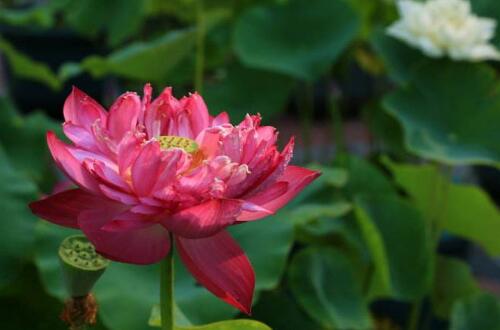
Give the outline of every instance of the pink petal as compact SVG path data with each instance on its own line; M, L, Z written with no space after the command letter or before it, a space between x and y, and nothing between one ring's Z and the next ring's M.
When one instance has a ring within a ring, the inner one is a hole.
M180 193L186 195L198 196L208 192L210 186L214 180L214 176L207 165L196 167L190 174L181 176L175 183L175 191Z
M128 171L139 154L141 150L141 144L142 142L136 135L131 132L127 133L118 146L118 152L117 159L119 171L120 175L125 176L129 176Z
M191 125L193 137L196 137L201 131L209 126L209 119L210 121L208 110L206 105L202 97L199 94L195 93L190 95L186 103L185 107L188 112L190 116Z
M250 314L253 294L255 285L255 277L253 269L247 257L238 245L227 232L223 231L211 237L200 239L188 239L176 237L176 243L180 257L195 279L216 296L239 309L245 313Z
M240 212L241 206L241 202L232 200L224 200L214 199L209 201L180 211L166 218L162 223L168 230L179 236L190 238L199 238L211 236L228 226L234 223L236 218Z
M294 137L292 137L281 153L276 164L274 168L271 172L267 177L267 178L260 182L258 187L253 192L259 192L270 186L272 184L280 177L282 176L290 161L293 155L294 143Z
M103 184L114 186L112 187L118 188L126 192L131 193L132 191L129 185L115 170L105 163L98 160L92 160L92 173L96 175L100 180Z
M242 207L242 211L237 220L240 221L248 221L260 219L267 216L274 214L276 210L271 210L261 206L280 197L284 195L288 190L289 184L286 182L278 182L263 192L249 199L245 200Z
M111 136L119 142L127 132L135 130L141 110L141 101L136 93L128 92L121 95L110 108L107 127Z
M252 173L249 176L251 182L250 189L246 190L245 195L249 197L261 192L268 188L278 180L278 178L282 176L293 155L294 142L294 138L292 137L281 153L277 155L273 147L258 164L248 164ZM270 165L265 164L271 160ZM268 165L265 167L261 166L264 164ZM261 157L255 157L256 160ZM260 169L257 172L256 169Z
M74 186L73 182L65 178L61 180L54 184L51 194L56 194L70 189L74 187Z
M57 165L73 182L82 187L94 192L99 192L96 179L92 177L92 176L73 155L65 144L57 138L53 132L49 131L47 134L47 142L51 153Z
M203 154L207 159L211 159L217 155L220 148L219 142L220 140L220 135L218 131L204 130L198 136L196 140Z
M127 205L134 205L138 203L138 201L136 197L131 194L124 192L102 184L101 185L100 183L99 188L103 195L110 199L121 203Z
M64 117L66 122L70 122L76 125L83 127L89 131L94 122L99 118L102 122L106 122L106 112L98 103L86 94L74 86L72 91L64 103Z
M170 241L168 232L162 226L152 222L150 226L141 226L140 228L118 231L109 231L103 230L103 227L123 212L123 206L118 204L105 203L96 208L82 212L78 218L78 224L84 233L95 246L97 251L108 258L116 261L135 264L151 264L159 261L164 258L170 249Z
M141 104L141 112L139 118L139 123L143 125L144 125L145 114L146 110L150 105L151 104L152 94L153 90L150 83L146 83L144 87L143 92L143 96Z
M180 104L178 100L172 95L172 87L167 87L162 92L150 105L146 110L144 117L144 124L149 138L157 137L161 135L167 135L167 127L168 121L172 119L172 114L179 110Z
M77 219L80 212L91 208L99 204L102 198L94 195L81 189L73 189L57 193L40 200L30 203L29 206L32 212L37 216L62 226L74 228L78 228L78 224Z
M266 190L259 193L245 200L247 201L256 204L269 211L274 212L286 205L290 201L308 185L315 179L320 176L321 172L309 170L305 168L294 166L288 166L283 174L278 181ZM259 219L268 215L263 212L249 212L243 211L238 218L238 221L246 221ZM282 192L284 183L288 184L285 192Z
M161 162L158 171L158 176L153 186L153 191L157 191L163 189L168 185L175 181L177 177L177 171L179 163L183 163L182 162L181 158L186 157L186 153L179 149L174 149L163 152Z
M78 147L89 150L95 152L100 150L97 144L91 131L81 126L75 125L70 122L66 122L63 126L63 130L65 135Z
M233 129L231 132L222 138L222 147L224 151L223 154L228 156L233 162L241 162L242 144L240 133L238 129Z
M101 229L105 231L110 231L115 232L133 230L141 229L146 228L151 226L153 217L144 214L136 213L132 207L131 209L124 212L118 215L104 225Z
M151 192L156 183L162 163L160 145L156 142L148 142L142 149L137 158L132 166L132 181L134 190L138 196L148 196Z
M224 112L220 113L214 118L212 120L211 126L218 126L220 125L229 123L229 116L227 112Z

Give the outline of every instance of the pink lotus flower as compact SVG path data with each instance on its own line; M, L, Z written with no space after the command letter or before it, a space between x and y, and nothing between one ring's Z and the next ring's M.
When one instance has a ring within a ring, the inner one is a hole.
M254 271L244 252L224 229L230 225L256 220L272 214L282 207L317 177L320 173L288 164L293 153L293 138L280 153L276 147L277 131L271 126L260 126L261 116L248 116L238 125L233 127L226 112L214 117L209 115L203 99L196 93L178 100L172 94L171 88L166 88L159 97L151 101L152 90L149 84L144 87L144 96L141 100L137 94L128 92L120 96L107 112L98 103L75 87L64 104L64 133L73 143L68 145L59 140L52 131L47 134L48 146L57 165L79 188L60 192L30 204L33 213L58 225L81 229L101 254L115 261L137 264L149 264L157 262L166 256L174 239L181 258L194 277L212 293L246 313L250 311L254 287Z

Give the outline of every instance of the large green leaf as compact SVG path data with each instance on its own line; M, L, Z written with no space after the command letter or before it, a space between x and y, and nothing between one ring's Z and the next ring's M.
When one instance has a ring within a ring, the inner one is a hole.
M290 266L290 284L295 297L305 311L325 328L354 329L365 329L370 328L371 324L370 314L364 300L360 283L353 281L356 275L350 260L336 249L326 248L309 248L300 252L294 257Z
M392 37L388 36L384 29L378 29L373 35L371 41L371 45L382 60L389 76L392 80L400 84L406 83L420 66L430 60L420 52L408 46L402 42Z
M488 294L479 294L455 303L452 314L450 330L477 330L481 329L496 330L500 330L500 303L496 297Z
M49 6L45 6L34 6L28 9L19 9L3 8L0 11L0 21L9 25L18 26L26 26L24 25L38 26L44 28L49 28L53 26L54 22L53 12Z
M436 166L428 164L426 165L418 165L395 163L389 160L389 158L384 158L383 161L391 171L394 177L395 182L408 193L413 203L421 212L429 223L437 216L443 213L442 208L445 204L443 197L438 195L449 192L446 186L450 183L445 179Z
M71 63L67 64L61 68L60 74L63 79L67 79L82 72L82 70L87 70L96 78L111 74L135 80L156 82L162 83L166 81L170 72L177 65L192 51L195 41L195 29L187 29L185 30L171 31L159 38L148 42L137 42L115 51L106 57L94 55L87 57L79 64Z
M231 227L230 232L247 254L254 268L256 276L256 290L272 289L277 286L284 271L286 261L293 242L293 225L286 217L286 213L279 213L278 215L261 220ZM222 302L197 283L180 264L177 268L179 274L176 278L176 290L183 293L176 296L177 303L188 319L195 324L204 324L230 318L238 312L232 307ZM202 304L205 308L199 308Z
M216 83L208 84L205 91L204 96L209 108L216 112L227 111L231 116L233 121L237 122L243 119L246 114L253 114L260 113L266 121L283 111L293 86L293 80L283 75L257 70L250 69L238 66L233 66L228 69L227 76L221 81Z
M282 4L258 7L249 10L240 17L235 28L235 50L242 61L249 66L265 69L287 74L302 79L313 80L325 72L352 40L356 34L359 24L359 20L354 11L344 0L292 0Z
M387 113L380 103L376 103L374 104L370 104L363 109L363 117L369 126L369 129L376 138L377 144L377 149L379 149L381 153L394 155L400 158L404 158L407 154L407 153L404 143L404 138L402 126L400 124L395 118Z
M264 324L257 321L240 319L241 320L235 320L223 321L197 326L175 326L175 330L272 330ZM161 319L158 319L158 321L152 324L150 322L150 326L161 327Z
M432 297L432 304L434 312L442 319L448 319L454 303L460 299L469 297L479 292L479 288L472 275L469 266L464 262L457 259L441 256L437 258Z
M393 21L397 18L396 8L391 1L376 1L368 2L364 0L347 0L358 13L362 21L362 25L360 35L362 39L368 39L373 34L373 30L378 26L382 25L386 25Z
M24 79L32 80L46 85L55 90L60 89L62 85L60 81L57 77L47 65L43 63L35 61L16 49L4 39L0 38L0 50L7 60L14 75Z
M32 215L27 205L31 201L35 199L37 190L35 185L19 173L11 164L6 154L0 144L0 208L2 211L2 219L0 222L0 231L2 235L0 242L0 270L0 288L2 288L15 278L22 265L27 262L33 251L34 239L34 227L36 220Z
M495 77L495 72L491 68L478 64L454 63L447 61L435 61L421 67L409 86L402 88L388 96L384 102L387 110L401 122L405 131L405 141L409 150L423 157L449 164L496 164L500 163L500 131L497 124L500 120L500 89Z
M0 98L0 126L3 128L0 131L0 141L12 162L18 170L34 181L39 185L43 185L46 188L53 183L53 162L48 152L45 136L48 130L59 131L61 126L49 118L41 112L34 112L24 117L18 114L16 110L10 102L4 98Z
M425 223L417 209L398 197L389 195L374 195L370 196L357 196L355 210L359 226L371 253L375 269L382 288L381 294L386 293L403 300L411 300L423 297L430 287L432 274L430 260L431 253L428 243L428 238Z
M176 329L181 330L270 330L272 329L262 323L256 321L250 320L231 320L229 321L223 321L205 325L200 326L184 327L176 327Z
M441 229L445 229L454 234L471 240L482 246L490 255L500 255L500 242L497 234L500 230L500 212L488 195L477 186L471 185L449 183L433 165L406 165L387 162L391 169L398 184L406 190L414 201L416 206L428 217L438 216L439 225ZM439 198L440 202L436 205L435 200ZM443 184L447 187L440 188Z
M338 201L338 202L326 205L320 204L305 204L297 207L289 211L290 215L289 220L296 226L300 226L319 219L327 217L330 218L337 218L343 216L348 213L352 210L352 206L349 202L343 201Z
M100 314L104 324L111 329L143 329L148 322L152 305L159 300L159 269L156 265L146 266L141 266L118 263L112 263L109 268L96 285L95 292L100 304Z
M350 195L354 196L358 194L367 194L379 195L383 194L392 195L396 193L396 191L391 182L379 168L373 164L361 158L353 156L348 156L343 161L349 174L349 179L345 188Z
M146 1L128 0L107 0L109 1L93 0L82 1L76 0L67 1L63 9L67 23L81 34L90 37L96 37L99 32L106 30L108 36L108 40L111 45L116 45L123 41L128 37L138 31L144 19Z
M301 310L296 301L290 293L283 288L280 289L264 292L261 296L258 302L254 307L252 311L253 317L267 324L274 330L295 330L316 329L320 329L320 326L311 319L306 313Z

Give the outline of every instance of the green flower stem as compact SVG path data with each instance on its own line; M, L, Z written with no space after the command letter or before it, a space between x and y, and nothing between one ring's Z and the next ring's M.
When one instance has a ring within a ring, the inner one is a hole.
M161 326L161 330L174 330L174 276L173 253L173 244L171 250L165 258L160 264L160 304Z
M194 87L198 93L202 94L203 90L204 64L205 64L205 48L206 26L204 11L204 7L203 0L197 0L196 3L196 56L195 68Z

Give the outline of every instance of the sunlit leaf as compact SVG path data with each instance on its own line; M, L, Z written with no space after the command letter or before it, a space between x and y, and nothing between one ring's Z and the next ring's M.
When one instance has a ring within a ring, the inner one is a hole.
M436 168L430 165L407 165L387 162L395 177L396 182L400 185L409 193L415 204L427 218L432 217L438 217L439 227L454 234L473 241L481 246L490 254L494 256L500 255L500 242L497 235L500 230L500 212L489 196L480 188L474 185L447 183L447 179L442 176ZM445 197L435 206L435 201L440 191Z
M35 81L46 85L55 90L60 89L62 85L57 77L46 64L34 60L17 50L9 43L4 39L0 38L0 50L7 60L14 75L20 78Z
M385 100L386 110L401 122L405 131L405 141L409 150L422 157L449 164L498 164L500 160L500 131L497 124L500 120L500 86L495 78L495 71L488 67L478 64L454 63L447 61L435 61L420 68L409 86L403 87L388 96Z

